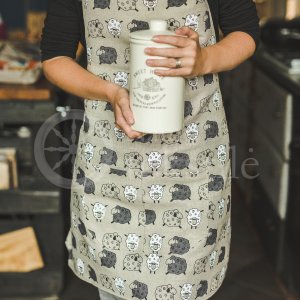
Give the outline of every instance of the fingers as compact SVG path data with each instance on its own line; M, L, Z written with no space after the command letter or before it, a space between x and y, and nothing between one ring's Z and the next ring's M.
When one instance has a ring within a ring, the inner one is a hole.
M200 46L199 43L199 37L198 33L190 28L185 26L178 29L176 31L187 36L181 36L159 35L155 36L154 40L162 43L169 44L176 47L175 48L147 47L145 49L145 54L151 56L155 56L169 59L156 59L149 57L146 62L148 66L155 67L160 67L173 68L176 66L176 62L173 58L178 58L182 61L189 58L193 58L193 62L194 66L197 58ZM187 65L183 63L182 65Z
M155 74L159 76L182 76L187 78L194 77L194 76L190 70L189 68L179 68L177 69L172 69L162 70L164 69L155 70Z
M178 35L154 35L152 39L155 42L169 44L179 48L184 47L186 47L190 45L192 41L199 41L199 36L198 32L186 26L184 26L177 29L176 30L176 34Z
M156 75L161 76L179 76L187 78L192 78L196 76L198 76L198 74L193 64L191 64L178 68L160 69L155 69L154 72Z
M173 68L176 68L176 59L174 58L168 58L166 59L148 59L146 60L146 64L151 67ZM185 57L180 59L182 67L193 67L194 62L192 58L193 57Z
M153 41L159 43L163 43L172 45L176 47L185 47L189 45L190 42L191 41L184 36L168 35L154 35L152 39Z
M154 67L158 67L158 69L154 68L154 73L159 76L181 76L187 78L191 78L197 76L197 71L195 68L195 59L192 57L186 57L184 58L180 58L181 63L182 67L178 68L176 68L176 60L172 58L170 59L158 59L153 62ZM167 68L165 69L161 69L165 67Z
M128 97L127 97L124 96L119 99L119 103L118 103L121 109L122 114L126 121L129 125L133 125L134 123L133 113L132 112L130 108L129 101Z
M198 32L186 26L184 26L177 29L175 36L169 35L156 35L152 38L156 42L167 44L169 44L176 47L174 48L148 47L145 50L145 54L153 56L163 57L159 59L150 57L146 60L146 64L151 67L167 68L165 69L154 69L154 74L161 76L182 76L186 78L191 78L198 75L201 62L201 47L199 43L199 36ZM181 68L176 68L176 59L180 59L181 63Z
M187 37L196 41L199 39L199 34L194 30L187 26L182 26L184 27L181 27L177 29L176 30L176 34L183 35L187 36Z
M139 138L144 135L140 132L133 130L131 126L133 123L133 117L132 112L130 109L129 103L129 99L125 100L123 97L121 101L121 98L116 106L115 104L114 110L115 114L115 121L116 127L118 127L122 130L123 130L126 135L130 138L134 139L135 138Z
M147 47L145 50L145 54L153 56L170 57L176 57L189 56L190 53L189 48L163 48Z

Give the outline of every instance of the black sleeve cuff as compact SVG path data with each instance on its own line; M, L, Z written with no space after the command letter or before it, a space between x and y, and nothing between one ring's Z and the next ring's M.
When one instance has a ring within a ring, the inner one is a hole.
M221 30L225 36L230 33L236 31L240 31L244 32L248 34L252 37L255 42L257 48L260 38L260 34L259 19L257 13L256 6L252 0L219 0L219 7L220 8L219 15L219 25Z
M79 40L80 40L80 20L73 0L49 0L48 4L47 13L44 23L44 26L42 31L42 35L40 48L41 52L41 61L52 58L58 56L68 56L75 59Z

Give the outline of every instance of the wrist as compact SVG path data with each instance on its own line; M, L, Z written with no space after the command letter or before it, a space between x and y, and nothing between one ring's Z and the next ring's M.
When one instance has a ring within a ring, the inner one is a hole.
M201 49L201 62L199 75L203 75L213 73L213 69L211 57L210 52L211 54L212 46L208 46Z
M111 102L114 98L118 90L122 88L122 87L116 84L111 82L107 82L107 85L105 89L105 96L108 101Z

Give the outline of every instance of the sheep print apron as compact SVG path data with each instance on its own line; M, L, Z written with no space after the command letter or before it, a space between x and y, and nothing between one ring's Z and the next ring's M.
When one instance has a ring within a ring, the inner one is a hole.
M209 74L185 80L184 117L184 128L176 132L164 134L147 134L141 138L131 139L116 127L112 104L102 99L84 99L85 108L84 121L80 129L78 149L74 167L71 194L71 227L65 242L69 253L68 265L79 278L99 288L124 299L171 300L208 299L220 288L226 273L229 257L231 233L231 164L228 128L217 74ZM201 46L205 47L217 43L209 6L206 0L82 0L87 50L87 70L103 79L129 89L130 80L129 65L130 61L129 32L148 29L150 19L167 20L169 31L182 26L188 26L199 33Z

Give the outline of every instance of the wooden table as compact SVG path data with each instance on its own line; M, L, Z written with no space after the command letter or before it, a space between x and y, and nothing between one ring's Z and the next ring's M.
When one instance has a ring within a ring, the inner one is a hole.
M38 81L34 84L29 85L17 84L8 84L0 83L0 100L28 100L32 101L33 100L44 101L51 100L55 88L56 87L52 84L42 75Z

